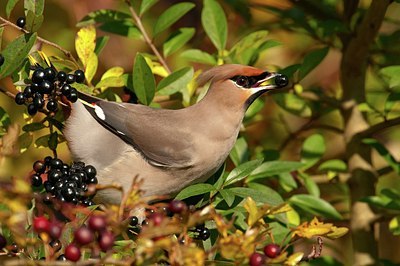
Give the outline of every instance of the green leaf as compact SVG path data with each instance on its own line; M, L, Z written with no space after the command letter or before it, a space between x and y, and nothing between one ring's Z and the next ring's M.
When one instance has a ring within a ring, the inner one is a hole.
M333 206L326 201L324 200L311 195L301 194L297 195L295 195L290 198L289 201L290 204L299 208L313 215L316 215L332 219L342 219L342 217Z
M117 87L123 87L125 84L124 79L121 77L110 77L103 79L96 84L95 88L100 88Z
M257 160L249 161L244 163L232 170L228 176L227 177L224 183L224 186L228 186L242 180L251 174L256 168L260 166L263 161L263 159L255 159Z
M96 46L94 52L97 54L95 55L99 55L105 46L108 42L110 38L109 36L101 36L96 39Z
M396 160L384 146L375 139L369 138L371 139L364 139L363 142L364 143L370 146L376 150L385 160L392 169L398 174L400 174L400 163L396 161Z
M212 65L216 65L217 63L216 59L211 55L207 53L197 49L190 49L181 53L180 56L190 61L205 64Z
M21 35L8 44L6 48L1 52L5 59L4 64L0 68L0 79L4 78L4 77L8 76L16 70L20 68L28 55L30 50L35 42L37 37L36 33L25 34Z
M58 145L58 133L56 132L54 132L50 134L49 139L48 145L50 149L55 150L56 150L56 149Z
M44 8L45 0L24 0L24 8L29 11L32 11L35 15L39 15L38 16L43 14Z
M121 21L112 21L103 23L99 28L100 29L106 32L107 32L127 37L133 39L139 39L142 37L141 33L138 28L134 25L132 21L128 20L125 20Z
M147 11L155 4L159 1L157 0L143 0L140 7L140 13L139 13L141 17L146 11Z
M188 12L195 7L195 4L187 2L183 2L174 5L170 7L165 11L163 12L154 25L153 34L155 36L165 30L177 21Z
M388 83L390 88L400 86L400 66L398 65L394 65L396 66L391 66L385 67L380 70L380 73L383 77Z
M133 69L133 76L132 80L135 93L139 100L142 104L149 105L152 101L154 97L155 93L155 80L153 74L144 57L139 53L137 53Z
M251 197L252 199L258 203L266 203L275 206L280 204L284 202L282 198L277 192L266 186L258 184L251 184L256 186L252 187L237 187L226 189L227 190L231 192L235 195L241 198Z
M282 188L287 192L289 192L298 187L296 182L291 173L287 172L285 173L279 174L279 183Z
M225 201L230 208L234 202L235 198L235 193L234 195L231 191L227 190L221 190L219 191L222 197Z
M176 197L176 199L182 200L190 197L199 195L203 194L208 193L215 190L214 186L210 185L212 184L204 183L200 183L198 184L192 185L182 190Z
M261 98L257 98L248 108L246 111L244 121L245 123L249 122L249 123L253 122L251 120L252 118L256 118L256 116L260 114L258 113L264 108L265 104L264 100Z
M194 72L192 67L185 67L171 74L159 82L158 86L157 87L158 94L163 95L170 95L175 93L185 88L186 88L187 84L192 80Z
M0 106L0 125L5 128L7 128L11 123L10 117L9 116L7 112Z
M48 147L49 144L49 140L50 134L46 135L40 137L36 139L35 143L35 147L39 148L42 147Z
M201 19L203 27L208 36L218 51L222 52L225 48L227 39L228 29L226 17L224 12L222 8L216 0L204 0L204 6L201 15Z
M279 73L283 74L287 76L288 76L289 79L293 77L294 73L300 69L301 65L302 64L293 64L295 65L291 65L279 71Z
M322 163L321 164L318 169L320 171L327 171L342 172L346 172L347 170L347 166L345 162L341 160L337 159L331 159L333 160L329 160Z
M163 47L163 53L165 57L167 57L175 52L181 48L192 38L195 33L195 29L193 28L182 28L175 32L164 42Z
M20 0L8 0L6 7L6 14L8 18L9 18L12 11L16 5L19 1Z
M277 104L285 110L297 116L304 117L310 117L312 114L312 110L308 103L303 99L296 95L291 93L279 93L273 95L273 98Z
M4 28L6 27L0 27L0 47L2 47L2 43Z
M106 9L101 9L89 13L79 22L78 22L76 26L79 27L83 27L94 24L99 24L101 25L107 22L111 22L131 19L130 15L119 11Z
M299 172L298 175L303 179L305 188L306 188L310 195L312 195L316 197L320 197L320 191L318 186L315 182L309 175L305 173Z
M305 165L301 168L304 170L309 168L316 164L321 158L325 152L326 148L325 145L325 141L323 136L319 134L314 134L309 137L304 141L301 152L301 160L304 164Z
M34 122L33 123L27 124L22 127L22 130L26 132L30 132L40 130L46 127L42 124L44 123Z
M384 110L386 114L390 112L393 109L394 105L400 103L400 92L394 92L390 93L386 100Z
M244 137L239 137L241 138L238 138L233 148L230 153L230 157L234 164L237 166L247 161L249 157L249 152L247 143Z
M35 32L39 29L43 22L44 18L44 16L42 15L37 15L35 14L30 10L27 11L26 20L26 24L25 28L31 32Z
M27 132L26 132L21 135L20 135L18 139L19 147L22 150L29 148L33 141L33 135Z
M299 70L299 80L301 80L308 74L316 67L319 65L329 52L329 47L323 47L325 48L315 50L306 55L301 66Z
M281 174L287 172L291 172L300 169L303 165L304 164L300 162L286 161L269 161L262 164L255 170L251 174L248 179L249 182L258 179L272 176Z

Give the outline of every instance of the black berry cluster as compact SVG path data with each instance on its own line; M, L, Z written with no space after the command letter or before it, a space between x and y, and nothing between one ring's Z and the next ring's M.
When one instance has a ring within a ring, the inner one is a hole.
M70 85L75 82L79 83L83 83L85 79L84 72L81 70L77 70L72 74L68 74L63 71L56 72L58 71L52 66L45 68L38 65L33 67L33 73L31 77L30 84L23 91L16 94L15 98L15 102L19 105L27 104L27 110L30 115L35 115L39 110L44 110L44 106L49 112L56 112L58 108L57 100L63 95L71 102L76 102L78 98L78 91Z
M208 228L203 224L196 226L196 227L194 231L196 234L197 235L193 238L205 241L206 240L210 237L210 232Z
M95 194L90 192L91 196L85 196L91 187L99 182L96 177L97 171L92 165L86 165L82 162L76 162L71 165L65 164L62 160L48 156L42 161L37 161L32 165L35 172L31 177L31 183L33 187L39 187L43 186L45 191L50 194L44 198L44 201L51 201L52 196L63 202L68 202L76 204L80 203L87 206L90 206L94 204L91 199ZM43 182L42 176L47 176L47 180Z

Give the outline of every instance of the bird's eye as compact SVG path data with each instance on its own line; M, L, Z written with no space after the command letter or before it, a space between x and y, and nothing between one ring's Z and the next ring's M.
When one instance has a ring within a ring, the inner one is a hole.
M249 86L249 81L247 77L245 76L238 76L236 80L236 84L242 87L246 87L245 88Z

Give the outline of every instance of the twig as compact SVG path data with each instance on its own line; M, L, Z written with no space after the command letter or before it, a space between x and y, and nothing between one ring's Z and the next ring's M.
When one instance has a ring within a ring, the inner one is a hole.
M312 251L308 255L303 257L301 260L302 261L309 261L313 259L319 258L321 255L323 247L323 242L322 238L318 236L317 239L317 246L315 245L312 246Z
M140 18L132 6L131 6L129 1L127 1L125 2L129 5L129 9L132 16L137 26L141 32L145 41L151 49L165 69L170 75L171 71L165 60L153 43L146 31L142 23Z
M7 95L8 96L13 99L15 98L15 94L12 93L2 87L0 87L0 91Z
M395 126L400 125L400 117L399 117L392 119L383 121L377 124L371 126L365 130L359 133L358 134L359 137L363 138L368 137L388 128L391 127Z
M38 35L37 40L40 42L56 48L57 49L61 51L70 59L71 59L74 64L79 68L79 64L78 63L72 55L71 52L65 49L59 45L49 41L39 36ZM7 20L0 16L0 21L2 21L4 25L10 26L25 33L30 33L30 32L26 30Z

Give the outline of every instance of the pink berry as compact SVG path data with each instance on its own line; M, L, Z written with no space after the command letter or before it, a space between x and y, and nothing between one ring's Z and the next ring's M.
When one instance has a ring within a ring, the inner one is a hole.
M100 235L98 241L100 247L103 252L106 252L112 248L114 243L114 236L112 232L107 231L103 231Z
M48 232L50 228L50 223L48 219L43 216L38 216L40 217L35 217L33 221L33 228L35 232L40 233L44 232Z
M150 215L149 220L151 220L153 222L154 226L157 226L161 224L164 218L164 216L160 213L154 213Z
M280 255L281 251L280 247L278 245L274 244L269 244L264 247L264 253L267 257L271 258L275 258Z
M252 266L260 266L264 264L264 256L261 254L257 253L253 253L250 257L249 265Z
M94 215L90 216L88 221L88 225L91 230L100 232L104 230L106 227L107 226L105 217L103 216L97 215Z
M81 252L79 248L74 244L71 244L66 247L64 255L65 255L65 258L71 261L75 262L79 260L81 256Z
M85 245L91 243L94 239L94 235L92 231L88 228L84 226L81 227L75 231L74 236L75 241L79 244L81 245Z
M170 202L168 208L172 213L181 213L186 211L187 209L187 205L182 201L178 200L174 200Z

